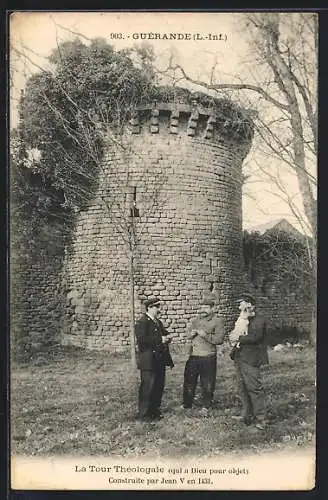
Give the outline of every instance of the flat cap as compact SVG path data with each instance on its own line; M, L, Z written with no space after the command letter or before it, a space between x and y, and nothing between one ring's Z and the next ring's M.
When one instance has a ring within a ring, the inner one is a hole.
M238 303L242 302L243 301L250 303L253 305L255 305L256 301L254 297L248 293L244 293L246 294L241 294L237 300L235 301Z
M144 304L146 308L150 307L151 306L159 305L160 304L160 300L158 298L154 297L150 298L144 301Z

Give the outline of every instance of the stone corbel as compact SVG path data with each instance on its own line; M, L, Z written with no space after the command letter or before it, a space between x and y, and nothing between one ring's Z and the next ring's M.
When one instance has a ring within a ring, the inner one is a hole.
M150 132L153 133L158 133L159 131L159 109L155 108L153 110L152 108L151 115Z
M210 115L207 121L204 138L206 139L210 139L213 137L214 125L216 122L216 118L214 115Z
M197 110L193 110L190 116L188 124L187 133L188 136L194 136L198 122L199 117L199 113Z
M172 110L171 114L170 125L170 133L173 134L178 134L179 120L179 111L177 110Z

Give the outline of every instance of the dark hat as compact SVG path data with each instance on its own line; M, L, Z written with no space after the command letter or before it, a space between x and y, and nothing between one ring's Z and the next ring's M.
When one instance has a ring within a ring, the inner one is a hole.
M160 300L157 298L155 296L144 301L144 304L146 308L153 306L158 305L160 304Z
M200 304L203 305L208 305L212 307L213 307L215 303L213 299L209 298L205 298L201 300Z
M253 305L255 305L256 301L254 297L251 295L247 293L243 294L241 294L239 298L235 301L238 303L242 302L243 301L251 303Z

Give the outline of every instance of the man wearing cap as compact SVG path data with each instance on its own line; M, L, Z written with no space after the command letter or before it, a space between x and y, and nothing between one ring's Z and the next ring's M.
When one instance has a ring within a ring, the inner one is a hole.
M218 318L214 312L214 301L211 298L202 300L199 313L191 323L188 329L187 336L191 341L192 346L190 356L186 363L184 374L183 395L183 408L192 408L192 406L198 379L199 377L202 391L202 412L205 416L212 403L214 393L217 369L217 350L216 346L223 343L225 334L224 327L222 320Z
M169 334L158 317L160 309L160 301L156 298L152 298L145 301L146 312L136 323L135 329L138 351L138 367L140 370L139 407L138 418L142 420L156 420L161 418L160 408L164 387L166 366L174 366L169 350L168 344L170 340Z
M265 415L265 400L260 367L268 362L267 350L263 342L264 341L267 329L266 321L262 315L255 313L255 299L246 293L238 300L240 312L239 320L243 316L247 315L247 322L246 331L241 332L237 327L238 321L236 323L235 328L229 335L230 341L233 346L231 356L234 361L236 371L238 387L242 404L242 411L240 416L233 416L232 418L242 421L248 425L253 424L258 428L263 430L266 424Z

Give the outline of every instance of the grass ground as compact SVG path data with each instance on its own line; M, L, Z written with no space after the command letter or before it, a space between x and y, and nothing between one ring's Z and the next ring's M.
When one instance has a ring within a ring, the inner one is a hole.
M27 366L13 366L11 376L11 448L14 455L91 455L119 457L156 456L168 457L197 456L208 457L223 453L256 452L277 448L313 446L315 427L315 354L313 349L307 348L302 351L291 349L286 352L270 352L270 365L264 368L263 375L271 423L265 431L240 424L231 419L239 404L235 388L233 364L228 356L219 357L215 398L218 405L205 420L197 407L187 414L180 411L183 374L186 355L181 352L174 353L175 368L168 369L162 407L164 420L154 423L144 423L136 421L138 379L131 371L128 359L102 352L84 352L71 349L63 352L46 364L34 363Z

